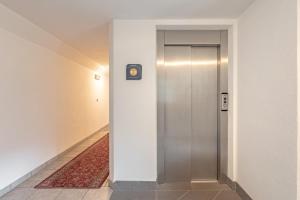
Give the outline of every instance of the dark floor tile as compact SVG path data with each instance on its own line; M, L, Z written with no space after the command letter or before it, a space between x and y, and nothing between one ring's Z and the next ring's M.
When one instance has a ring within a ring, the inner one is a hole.
M187 191L156 191L155 194L155 198L153 199L162 200L174 200L178 199L183 196L186 192Z
M211 183L191 183L193 184L186 182L179 182L177 183L169 183L157 185L158 190L230 190L230 189L227 184Z
M225 184L213 183L195 183L191 184L192 191L193 190L230 190L229 186Z
M212 200L218 193L218 191L190 191L180 200Z
M133 187L133 191L152 191L157 190L157 183L155 182L136 182L135 186L134 184Z
M225 191L223 191L219 194L215 200L242 200L236 192L229 190Z
M120 191L139 191L152 191L157 190L157 183L155 182L138 182L140 181L134 182L126 181L124 182L117 182L110 185L113 190Z
M110 199L111 200L176 200L178 199L186 193L185 191L114 191L111 196Z
M133 189L135 182L127 181L124 181L120 182L116 182L110 185L110 186L112 189L117 191L118 190L129 190L131 191Z
M169 183L161 184L157 185L157 189L160 190L189 190L193 189L191 187L191 183L185 182L176 182L174 183Z

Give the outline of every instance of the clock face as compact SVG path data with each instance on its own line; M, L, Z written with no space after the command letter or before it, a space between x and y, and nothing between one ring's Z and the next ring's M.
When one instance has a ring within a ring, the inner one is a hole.
M142 78L142 65L140 64L128 64L126 67L126 80L141 80Z
M138 72L136 68L131 68L130 71L130 75L134 77L137 76Z

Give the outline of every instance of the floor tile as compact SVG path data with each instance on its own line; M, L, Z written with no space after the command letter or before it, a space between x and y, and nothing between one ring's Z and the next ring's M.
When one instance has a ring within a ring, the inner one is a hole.
M241 199L237 193L233 191L227 190L228 191L224 191L219 194L215 199L216 200L241 200Z
M80 146L79 144L77 148L87 148L92 145L86 142L84 142L80 144Z
M92 144L86 143L84 143L79 146L78 147L78 148L82 148L82 152L83 151L90 147Z
M112 194L112 190L108 187L104 187L106 188L96 189L90 189L85 195L83 199L84 200L110 200L111 194Z
M64 157L62 156L60 157L56 160L57 162L62 161L66 162L66 163L72 160L74 158L68 157Z
M82 148L84 147L81 148L75 148L63 154L62 157L75 157L81 153L86 149L89 147Z
M123 190L138 191L151 191L158 190L157 187L159 186L155 183L151 182L142 182L144 181L138 182L133 182L127 181L129 182L117 182L113 184L112 188L115 190L120 190L125 191Z
M180 200L211 200L217 195L219 191L190 191Z
M84 145L82 146L78 146L74 148L74 152L75 151L83 152L85 150L90 146L86 145L87 146Z
M192 190L230 190L229 186L225 184L213 183L192 183L191 186Z
M17 188L33 188L41 182L41 180L35 179L30 179L32 178L29 179L17 186Z
M105 179L107 180L103 183L102 187L109 187L108 179Z
M61 156L64 158L68 158L66 157L74 158L80 154L81 153L83 152L81 151L76 151L72 152L72 151L67 153Z
M95 140L96 141L100 140L103 136L101 135L97 136L99 135L92 137L91 140Z
M28 188L17 188L3 196L0 200L26 200L32 196L34 192L34 189Z
M166 200L174 200L181 199L181 197L182 197L188 192L184 191L156 191L154 192L154 196L155 198L153 199Z
M175 183L169 183L159 184L157 187L158 190L191 190L191 184L187 182L179 182Z
M97 140L93 139L89 139L85 141L84 140L84 144L91 144L91 145L95 143Z
M59 169L69 162L69 160L57 160L52 162L44 169L49 170L57 170Z
M63 189L61 193L59 194L55 200L82 200L82 199L87 192L88 192L88 189Z
M32 177L31 178L31 179L36 180L43 180L47 178L55 172L57 170L48 170L44 169L42 170L38 173Z
M62 191L61 189L37 189L33 194L28 200L55 200Z
M176 200L178 199L186 193L186 191L140 191L142 192L136 191L114 191L111 196L111 199L109 200Z
M134 183L130 181L124 181L120 182L117 182L113 183L112 188L114 190L128 190L132 191L133 189L133 187L135 183Z
M97 141L102 138L99 136L94 136L90 138L86 141L95 142Z
M152 182L141 181L139 182L135 182L135 184L133 184L133 189L131 190L136 191L136 190L139 191L150 191L159 190L157 189L158 185L157 184Z

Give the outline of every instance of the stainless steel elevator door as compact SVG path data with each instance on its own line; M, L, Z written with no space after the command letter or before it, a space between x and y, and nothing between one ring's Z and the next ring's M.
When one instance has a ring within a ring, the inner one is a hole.
M192 180L217 180L218 154L218 121L217 123L218 115L218 49L215 47L192 47L192 100L192 110L191 114L192 124L192 150L191 167Z
M191 90L191 48L188 46L166 46L165 49L165 112L165 167L165 176L167 182L182 181L186 181L190 180L190 172L191 148L190 144L191 132Z
M165 103L164 108L164 128L165 136L164 140L165 176L165 181L170 182L200 180L217 180L217 156L218 149L217 145L218 135L217 111L218 75L218 51L217 47L202 47L180 46L165 46L164 55L164 72L162 90L163 98Z

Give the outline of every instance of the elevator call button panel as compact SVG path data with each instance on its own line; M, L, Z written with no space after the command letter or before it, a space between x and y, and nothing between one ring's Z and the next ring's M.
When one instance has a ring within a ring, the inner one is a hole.
M222 93L221 96L221 111L228 111L228 93Z

